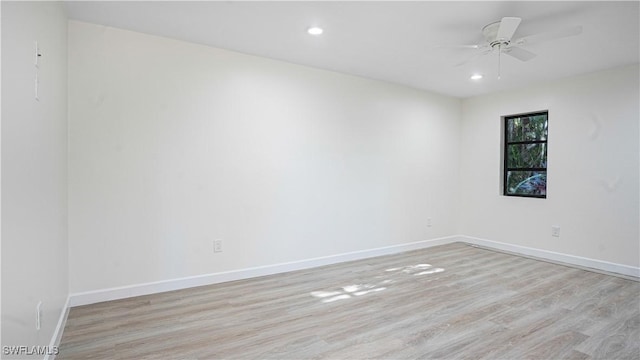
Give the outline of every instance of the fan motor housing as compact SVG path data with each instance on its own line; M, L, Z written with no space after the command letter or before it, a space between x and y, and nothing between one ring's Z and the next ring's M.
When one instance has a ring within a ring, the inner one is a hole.
M500 27L501 21L498 21L487 25L483 27L482 32L484 37L486 41L490 46L492 48L499 48L503 49L510 45L510 41L505 39L497 39L497 35L499 27Z

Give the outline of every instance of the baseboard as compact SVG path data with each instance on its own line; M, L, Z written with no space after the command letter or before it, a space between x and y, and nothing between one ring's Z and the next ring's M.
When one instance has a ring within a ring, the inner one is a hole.
M350 261L398 253L451 243L457 241L455 236L439 238L366 250L365 250L278 264L217 273L207 274L155 282L106 289L72 294L69 297L69 306L73 307L108 301L189 288L257 277L289 272Z
M628 276L636 278L640 278L640 267L634 267L615 263L572 255L522 246L473 237L461 235L456 237L458 241L489 248L537 258L550 261L591 269Z
M51 350L59 347L63 332L67 319L69 313L70 303L70 297L67 297L64 307L63 307L57 324L49 345L49 349ZM44 360L55 360L56 355L52 354L50 355L45 355Z
M640 268L566 254L505 243L463 235L457 235L410 243L346 253L291 262L195 276L160 281L72 294L68 298L68 306L72 307L151 294L221 283L276 274L328 265L409 251L457 242L463 242L488 248L565 264L638 278L640 278Z

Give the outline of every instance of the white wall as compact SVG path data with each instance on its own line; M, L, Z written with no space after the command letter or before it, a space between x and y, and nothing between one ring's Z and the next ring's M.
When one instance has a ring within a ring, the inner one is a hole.
M67 195L67 22L64 10L60 3L46 2L2 2L2 101L1 166L2 178L1 251L2 261L2 345L49 345L68 294ZM40 62L40 102L34 99L34 41L38 41L43 55ZM36 304L42 300L43 315L40 332L35 330Z
M73 293L318 257L445 236L456 233L458 164L461 101L394 85L178 41L73 21L69 22L69 188L70 286ZM212 241L218 237L224 240L224 251L214 255ZM433 218L433 227L427 229L426 218Z
M563 80L522 90L495 94L464 100L461 146L461 210L459 230L463 235L638 267L640 263L639 158L640 89L638 65L634 65ZM501 116L549 109L548 199L534 199L500 196L501 167ZM551 225L561 225L561 237L551 237Z

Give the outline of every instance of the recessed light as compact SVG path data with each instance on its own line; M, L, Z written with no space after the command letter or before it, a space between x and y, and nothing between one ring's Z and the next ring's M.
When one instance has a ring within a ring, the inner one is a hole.
M319 27L310 27L307 31L309 34L314 35L321 35L323 33L323 29Z
M483 75L479 74L474 74L469 78L472 80L479 80L483 78Z

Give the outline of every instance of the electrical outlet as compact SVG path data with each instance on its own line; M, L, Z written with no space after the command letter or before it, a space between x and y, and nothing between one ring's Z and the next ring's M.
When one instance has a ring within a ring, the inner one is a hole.
M42 301L39 301L36 307L36 330L40 330L41 326L41 321L42 311L41 307L42 305Z
M560 226L554 225L551 229L551 235L554 237L560 237Z
M219 253L217 252L222 252L222 239L217 239L215 240L214 241L214 252Z
M431 227L432 225L432 220L430 217L426 219L427 227Z

